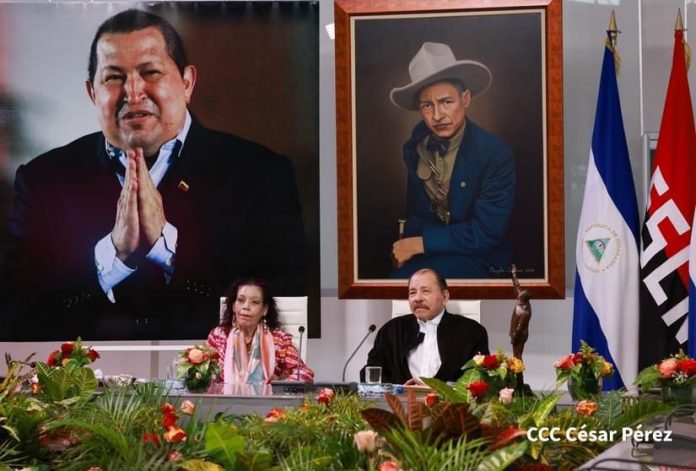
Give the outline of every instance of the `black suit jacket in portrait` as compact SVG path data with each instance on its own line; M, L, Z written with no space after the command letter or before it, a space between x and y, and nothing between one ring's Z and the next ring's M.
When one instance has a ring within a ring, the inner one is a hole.
M116 304L110 302L98 284L94 258L94 245L113 229L120 188L113 163L106 155L103 133L93 133L40 156L16 170L14 206L10 218L10 242L4 251L1 340L24 340L97 339L127 339L204 338L218 320L219 298L230 283L241 276L256 276L267 280L277 295L305 295L304 232L292 162L255 143L204 128L194 118L182 150L159 185L166 219L179 230L173 278L167 283L160 267L143 260L136 272L114 288Z
M441 365L435 377L443 381L456 381L462 374L461 367L476 354L489 354L487 330L479 323L466 317L445 312L437 329L438 347L441 359ZM382 381L386 383L402 384L412 378L408 365L408 355L419 343L419 325L415 315L411 314L390 319L378 332L372 349L369 353L366 366L382 366ZM361 373L361 381L364 377L364 367Z

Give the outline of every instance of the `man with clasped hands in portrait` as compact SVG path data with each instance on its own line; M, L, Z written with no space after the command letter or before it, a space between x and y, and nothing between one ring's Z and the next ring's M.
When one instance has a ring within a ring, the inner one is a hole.
M487 331L481 324L465 317L447 312L446 304L449 299L449 293L446 280L443 276L431 269L421 269L412 275L408 284L408 298L411 314L396 317L387 322L378 332L372 349L369 353L366 366L382 366L382 382L397 384L411 384L418 383L421 377L434 377L444 381L456 381L462 374L461 369L466 362L478 354L489 355ZM361 380L364 379L364 367L361 373Z
M102 132L86 135L63 147L52 150L17 168L14 205L10 220L10 243L5 252L8 265L4 271L3 340L66 339L79 335L93 339L204 338L218 307L219 295L231 281L243 275L263 277L281 294L304 294L304 234L292 162L255 143L204 128L188 110L196 81L196 68L188 63L180 35L165 19L145 11L131 9L112 16L100 26L91 45L86 90L94 105Z

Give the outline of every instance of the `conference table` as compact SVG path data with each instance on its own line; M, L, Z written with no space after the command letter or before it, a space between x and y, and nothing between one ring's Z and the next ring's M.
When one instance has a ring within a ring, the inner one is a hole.
M323 383L314 385L298 384L291 383L276 385L261 384L251 385L241 385L214 383L204 392L191 392L186 389L176 382L170 382L164 386L168 388L167 397L177 401L189 400L196 403L199 417L211 417L219 413L234 415L256 414L264 416L273 408L298 408L307 400L316 397L320 389L327 387L336 391L341 390L350 390L357 393L366 400L374 402L375 406L389 410L383 393L387 391L392 392L398 391L394 386L356 383ZM406 402L407 394L397 394Z

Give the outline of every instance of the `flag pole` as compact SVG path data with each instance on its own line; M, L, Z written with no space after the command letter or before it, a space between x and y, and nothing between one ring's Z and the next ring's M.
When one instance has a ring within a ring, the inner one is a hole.
M615 66L615 71L618 76L618 74L620 69L621 59L616 48L618 36L621 31L617 27L615 12L613 9L611 13L609 24L607 31L607 37L605 40L605 44L613 54Z
M682 41L684 49L685 62L687 71L689 70L691 58L691 51L690 47L688 43L682 35ZM681 10L679 7L675 24L675 31L685 32L686 30L683 25Z

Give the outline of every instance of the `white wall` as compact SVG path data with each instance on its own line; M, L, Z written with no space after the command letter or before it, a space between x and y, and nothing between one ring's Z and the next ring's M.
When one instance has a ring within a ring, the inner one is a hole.
M575 268L575 240L586 171L605 33L612 8L616 11L620 34L618 46L622 59L622 70L618 78L625 125L640 205L643 206L643 180L646 176L642 164L641 143L644 132L657 131L671 63L674 24L678 7L682 8L686 27L690 14L696 13L694 2L685 0L641 0L637 1L601 0L567 0L563 2L564 60L564 80L566 271L567 298L563 300L532 300L533 314L530 337L525 350L526 380L533 388L549 388L554 382L553 362L569 352L572 320L572 292ZM321 0L320 23L320 157L322 321L322 338L308 340L308 363L315 369L317 381L340 380L344 362L373 322L379 327L389 318L390 303L383 300L338 300L337 295L336 156L333 44L324 30L325 25L333 22L333 3L329 0ZM97 364L108 374L124 372L137 376L164 375L174 353L105 353ZM509 351L508 324L513 304L512 300L488 300L483 302L482 323L488 329L491 348L502 347ZM7 344L0 344L0 351L6 351L18 358L36 350L44 359L56 343ZM347 369L347 380L356 380L372 342L372 336L357 354ZM689 75L692 93L696 88L693 69Z

